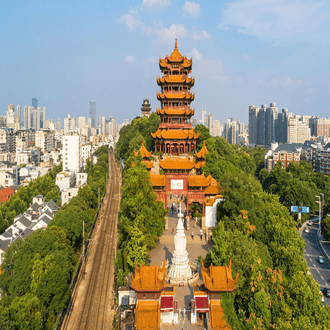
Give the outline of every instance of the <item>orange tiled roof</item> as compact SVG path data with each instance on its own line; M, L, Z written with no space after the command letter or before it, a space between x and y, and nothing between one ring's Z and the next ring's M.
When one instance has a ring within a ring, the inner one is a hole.
M139 150L143 158L149 158L151 156L151 152L148 151L144 145L144 140L142 140L142 144ZM135 158L136 157L138 156L138 152L134 151Z
M0 203L4 202L4 203L10 200L11 196L15 194L15 191L9 187L7 187L1 190L0 191Z
M231 329L231 327L227 324L225 319L224 316L224 312L219 300L212 300L211 298L209 306L210 314L209 312L210 322L210 326L212 330L222 330Z
M155 133L151 133L152 137L155 138L162 139L160 138L167 139L172 139L170 140L178 139L182 140L187 139L196 139L200 136L200 132L196 133L192 129L190 130L186 129L186 130L181 129L173 130L162 130L158 129Z
M221 190L220 186L218 185L220 184L210 184L205 190L205 195L215 195L220 194Z
M194 85L195 79L188 76L184 77L180 75L170 75L166 77L157 77L157 83L159 86L165 83L184 83L192 85Z
M205 202L205 206L213 206L215 201L217 200L215 199L222 199L223 197L223 195L217 195L213 197L212 197L209 196L205 197L204 202ZM205 195L206 193L206 192L208 188L208 186L205 190Z
M146 165L147 169L151 169L153 167L153 163L147 160L143 160L142 163Z
M152 182L153 186L159 187L160 186L165 186L165 175L154 175L150 174L150 181Z
M165 160L160 160L159 162L159 166L163 169L187 169L189 170L193 168L195 164L195 159L191 160L190 161L188 156L185 158L184 159L180 158L169 158L166 156Z
M231 264L231 258L229 266L225 265L226 266L214 266L211 264L209 268L205 268L203 264L203 260L201 260L201 269L204 285L209 291L224 292L233 291L236 289L236 285L238 280L239 275L238 273L235 281L232 277Z
M138 267L135 260L135 269L134 276L132 273L132 283L131 287L138 292L157 291L161 291L165 286L165 266L166 258L164 262L162 268L155 266L144 266Z
M200 161L196 163L195 168L197 169L201 169L201 167L205 165L205 161Z
M209 153L209 152L206 147L205 142L205 140L203 146L199 152L196 152L196 156L197 158L201 158L205 159L205 155Z
M188 181L189 186L193 187L205 187L209 185L213 182L214 183L216 183L215 179L211 176L211 174L207 177L204 176L204 172L202 175L190 175Z
M171 99L184 99L193 101L195 96L194 92L193 94L189 92L185 93L157 93L156 95L158 100Z
M166 114L169 115L189 115L193 116L194 114L194 109L157 109L157 114L162 115Z
M136 312L135 325L137 330L156 330L160 329L160 310L159 301L157 300L139 300L137 306Z
M184 56L182 56L178 50L177 43L177 39L175 42L175 48L171 55L169 56L165 55L167 56L163 59L160 59L159 62L160 67L167 67L169 63L179 63L183 66L186 67L190 67L192 64L192 59L188 59Z

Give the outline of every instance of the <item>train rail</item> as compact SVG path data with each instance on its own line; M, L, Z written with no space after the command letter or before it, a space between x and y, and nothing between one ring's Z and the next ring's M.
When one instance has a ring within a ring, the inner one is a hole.
M102 207L90 240L85 262L81 268L77 283L73 295L76 299L73 303L72 309L66 316L61 328L63 330L81 330L85 329L92 330L112 329L113 317L113 302L114 274L115 270L114 265L117 242L117 224L120 201L120 189L121 182L120 171L116 163L113 153L109 152L109 179L105 196L103 200Z

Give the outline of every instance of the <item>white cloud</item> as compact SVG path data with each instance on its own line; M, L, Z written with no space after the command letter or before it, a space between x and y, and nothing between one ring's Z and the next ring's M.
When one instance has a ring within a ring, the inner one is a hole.
M168 6L172 3L171 2L170 0L143 0L142 7L145 7L150 9L163 8Z
M249 56L247 54L243 54L245 55L242 55L242 60L245 61L249 60Z
M193 39L196 40L204 40L211 39L211 35L206 31L203 30L198 33L195 30L193 33Z
M130 55L126 56L125 61L125 62L130 64L134 62L135 60L135 58L133 56Z
M237 80L237 83L240 85L244 85L244 81L243 77L239 77Z
M176 39L180 37L186 37L188 33L184 25L182 24L173 24L168 28L161 28L155 31L156 37L156 39L162 43L165 43L170 45L174 45L175 38Z
M325 2L314 1L308 2L300 0L243 0L233 2L228 4L226 9L223 9L221 15L221 21L218 27L221 29L228 29L234 25L239 33L255 36L265 40L273 40L277 39L284 40L288 40L321 37L322 32L327 30L324 26L321 31L320 27L324 22L328 23L330 15L324 8Z
M195 17L199 15L201 10L200 6L201 5L194 2L186 1L183 7L183 10L188 14L191 16Z
M196 74L196 78L200 78L207 81L212 82L218 83L222 85L226 85L231 82L231 78L225 75L223 69L222 61L220 59L214 60L205 59L199 51L195 48L193 48L189 56L191 56L193 60L193 64L194 70L192 71Z
M146 26L142 23L138 17L138 11L131 8L130 9L129 14L123 15L119 18L119 21L124 23L131 31L138 28L142 30L145 34L150 35L152 31L152 30L150 27Z
M151 63L156 63L156 58L153 56L152 56L148 58L148 62Z
M300 84L304 83L302 79L292 80L291 78L287 77L286 79L280 80L276 79L272 79L269 84L269 85L276 86L285 86L302 85Z
M258 81L257 79L255 83L258 85L261 85L265 83L265 81L260 79L258 79Z

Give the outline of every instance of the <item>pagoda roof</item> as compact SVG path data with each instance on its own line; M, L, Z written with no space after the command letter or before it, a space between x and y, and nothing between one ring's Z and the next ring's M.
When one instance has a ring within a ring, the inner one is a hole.
M156 95L158 100L173 99L184 99L193 101L195 96L196 95L189 92L184 92L182 93L157 93Z
M132 282L131 286L135 291L140 292L158 292L162 290L165 286L165 266L166 258L163 264L163 267L153 266L144 266L138 267L135 260L135 269L134 276L132 273Z
M160 310L159 301L157 300L139 300L137 306L135 320L135 325L136 329L140 330L144 330L148 329L151 330L156 330L160 329Z
M215 183L211 184L206 188L204 192L206 196L207 195L217 195L221 192L221 188L220 188L219 184L213 184Z
M145 158L149 158L151 156L151 152L148 151L144 145L144 140L142 140L142 144L139 150L141 154L142 157ZM135 158L136 157L138 156L138 152L134 151Z
M200 136L200 132L196 133L192 129L190 130L186 129L186 130L181 129L175 130L162 130L158 129L155 133L151 133L152 137L162 139L160 138L172 140L170 139L178 139L182 140L186 139L190 140L191 139L196 139Z
M236 290L236 285L238 281L239 273L234 281L232 277L231 262L231 258L229 266L225 265L226 266L214 266L211 264L209 268L205 268L203 263L203 259L201 259L201 268L202 276L205 288L209 291L218 292L227 292Z
M194 109L157 109L157 114L162 115L166 114L169 115L189 115L193 116L195 111Z
M184 83L192 85L194 85L195 80L196 79L188 76L176 75L169 75L167 76L161 77L157 77L157 83L159 86L165 83Z
M195 159L191 160L190 160L188 156L185 158L169 158L166 156L165 160L160 160L159 162L159 166L164 169L185 169L189 170L193 168L194 168L195 163Z
M196 169L201 169L201 167L205 165L205 161L198 161L195 166Z
M223 199L224 196L222 195L218 195L211 197L209 196L205 197L204 202L205 202L205 206L213 206L217 198L218 199ZM207 190L206 188L205 192Z
M203 146L199 152L196 152L196 156L197 158L201 158L205 159L205 155L209 153L208 149L206 147L205 142L204 140Z
M218 330L222 329L224 330L228 329L226 330L233 329L226 323L225 316L225 315L219 299L215 300L216 299L211 299L209 305L209 316L211 329Z
M153 163L147 160L143 160L142 163L146 165L147 169L151 169L153 167Z
M205 187L209 185L213 182L214 183L216 183L215 178L214 180L210 173L208 177L205 177L204 173L201 175L190 175L188 179L188 183L190 187Z
M180 64L185 67L191 67L192 63L192 59L189 60L187 57L181 55L181 54L178 49L177 44L177 39L175 42L175 46L174 50L170 56L166 55L167 56L163 59L159 59L159 65L161 68L164 67L168 67L168 65L173 63Z
M151 181L153 186L165 186L165 175L154 175L150 174L150 181Z

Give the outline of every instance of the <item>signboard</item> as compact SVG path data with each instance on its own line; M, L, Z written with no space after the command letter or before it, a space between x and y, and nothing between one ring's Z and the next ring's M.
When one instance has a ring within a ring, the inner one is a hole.
M183 190L183 180L171 180L171 190Z
M291 206L291 212L298 212L298 206Z
M191 324L195 324L196 322L196 313L195 312L191 312Z
M309 213L309 207L303 206L291 206L291 212L307 213Z

